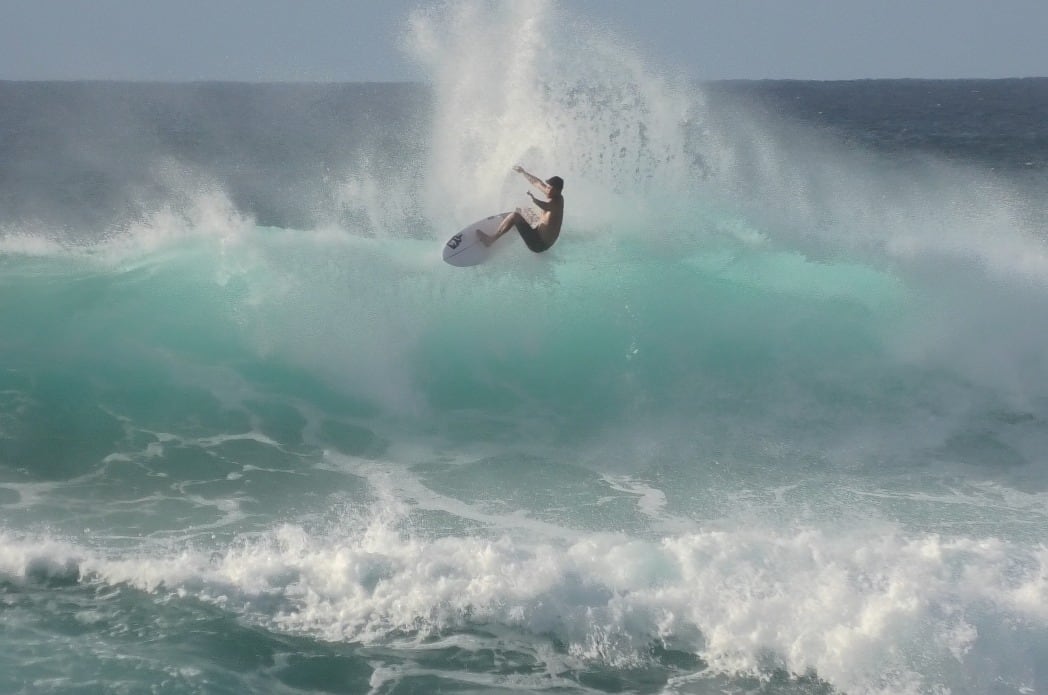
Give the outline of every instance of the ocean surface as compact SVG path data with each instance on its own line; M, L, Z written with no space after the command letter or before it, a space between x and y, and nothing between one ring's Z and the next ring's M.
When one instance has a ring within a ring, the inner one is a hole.
M1048 694L1048 80L696 83L650 61L630 45L547 7L522 4L415 15L405 29L405 47L428 74L425 84L0 83L0 693L347 693ZM508 234L485 265L457 269L441 262L442 242L472 220L529 203L515 165L565 179L566 223L558 245L538 256ZM513 25L524 31L520 52L493 62L470 37L503 35Z

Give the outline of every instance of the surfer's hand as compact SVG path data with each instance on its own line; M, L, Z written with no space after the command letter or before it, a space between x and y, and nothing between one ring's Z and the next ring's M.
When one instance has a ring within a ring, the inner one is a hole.
M523 170L522 166L518 165L514 165L512 168L515 172L519 173L523 173L524 170Z

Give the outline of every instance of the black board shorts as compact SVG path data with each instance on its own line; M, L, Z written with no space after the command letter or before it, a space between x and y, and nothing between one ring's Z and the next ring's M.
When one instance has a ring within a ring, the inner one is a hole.
M515 227L526 245L530 250L536 253L544 252L550 248L535 229L530 226L527 221L518 215L518 219L515 222Z

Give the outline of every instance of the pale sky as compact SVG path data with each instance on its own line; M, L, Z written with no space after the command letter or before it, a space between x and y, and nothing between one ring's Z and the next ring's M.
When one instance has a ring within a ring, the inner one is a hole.
M682 71L696 79L752 79L967 78L1048 76L1048 0L561 0L562 8L608 28L634 45L654 65ZM255 81L411 81L426 79L396 40L411 9L432 3L423 0L0 0L0 80L88 79L171 81L206 80ZM503 5L533 0L502 0Z

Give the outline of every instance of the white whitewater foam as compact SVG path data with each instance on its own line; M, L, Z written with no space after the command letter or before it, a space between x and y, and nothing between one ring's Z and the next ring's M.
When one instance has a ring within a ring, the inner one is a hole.
M0 537L0 572L18 582L44 564L60 568L74 562L85 581L132 585L144 591L190 595L240 611L250 618L283 630L328 640L390 644L410 634L417 640L479 625L500 625L535 645L554 635L565 643L572 659L621 667L643 663L653 640L697 653L710 665L708 673L759 674L771 664L800 676L810 671L849 693L930 692L1001 677L1016 685L1032 683L1032 671L980 675L993 656L1024 649L1023 644L982 640L982 632L1007 636L1009 624L1020 623L1041 636L1048 627L1048 549L1030 550L997 540L901 534L888 528L834 535L812 528L697 530L647 542L618 534L582 534L568 540L539 539L531 530L513 532L514 517L501 532L491 517L491 536L423 538L404 530L405 507L384 502L383 513L320 533L290 523L222 550L157 550L112 557L59 542L4 532Z

